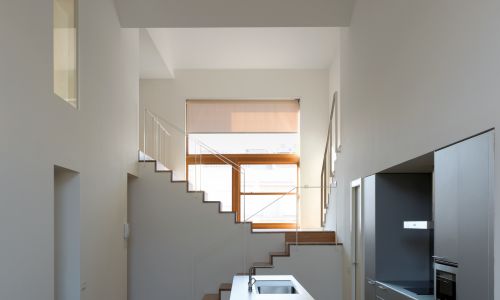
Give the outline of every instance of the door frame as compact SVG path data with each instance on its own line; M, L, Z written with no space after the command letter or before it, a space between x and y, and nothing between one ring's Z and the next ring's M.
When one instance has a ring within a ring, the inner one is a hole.
M364 224L363 219L363 189L362 178L357 179L352 181L350 191L350 222L351 244L351 264L352 270L351 283L351 300L357 300L355 295L359 294L359 300L363 299L364 291L364 271L363 264L364 260L363 229ZM357 286L356 278L358 277L358 271L361 279L360 282L360 286ZM357 252L357 249L362 250ZM357 243L359 239L360 243Z

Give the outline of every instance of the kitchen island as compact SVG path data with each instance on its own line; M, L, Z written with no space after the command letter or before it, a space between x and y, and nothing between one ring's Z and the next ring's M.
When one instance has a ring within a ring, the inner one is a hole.
M295 300L315 300L305 289L292 275L255 275L257 276L252 276L256 281L252 288L251 292L248 291L248 276L234 276L231 292L230 300L245 300L249 299L258 300L266 300L270 299L277 300L286 300L290 299ZM293 291L293 293L270 293L274 288Z

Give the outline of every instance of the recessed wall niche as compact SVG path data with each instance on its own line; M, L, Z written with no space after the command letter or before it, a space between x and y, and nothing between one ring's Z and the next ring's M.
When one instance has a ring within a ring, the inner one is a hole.
M80 299L80 176L78 172L66 169L58 166L54 166L54 300Z

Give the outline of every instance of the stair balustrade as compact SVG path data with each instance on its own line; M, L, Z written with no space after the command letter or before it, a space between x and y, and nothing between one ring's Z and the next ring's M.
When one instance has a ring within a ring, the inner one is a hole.
M286 233L285 251L274 254L269 263L257 263L251 260L248 249L252 247L248 232L242 232L240 240L233 243L242 243L238 247L242 248L240 273L245 274L253 266L260 268L272 267L272 258L276 256L290 256L290 245L309 244L316 244L314 240L309 241L301 239L301 232L313 231L317 232L319 228L306 229L301 227L301 203L305 198L309 201L316 201L321 198L321 224L324 225L326 208L330 197L332 178L334 174L332 152L336 153L333 144L332 132L333 126L331 121L329 128L321 175L321 186L280 185L280 192L257 200L247 201L247 197L261 194L249 189L245 167L231 159L230 155L222 154L201 140L189 136L184 129L145 109L143 114L141 138L141 149L139 155L139 161L156 161L158 169L165 170L179 169L184 163L182 156L192 163L187 165L185 177L189 191L204 191L204 201L221 202L220 212L235 213L235 223L243 225L241 230L250 230L252 234L269 233ZM232 183L227 181L235 176L239 179L241 197L238 202L234 202ZM185 145L194 151L191 155L179 155L178 144ZM193 258L193 266L207 258L195 256ZM197 285L196 270L193 270L193 286ZM271 227L278 221L282 223L279 229ZM336 235L333 243L338 245Z

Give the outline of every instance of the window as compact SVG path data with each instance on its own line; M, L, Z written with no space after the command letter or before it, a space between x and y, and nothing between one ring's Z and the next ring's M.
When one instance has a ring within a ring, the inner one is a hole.
M231 166L224 164L193 164L189 166L188 173L189 177L188 180L195 190L201 190L205 191L206 201L216 201L221 202L221 209L224 211L231 211L232 203L232 186L228 184L232 179L232 173Z
M224 154L299 154L299 100L188 100L186 107L187 131L189 135L187 154L208 154L207 148L199 147L201 143L208 145L219 153Z
M188 154L208 154L207 148L200 147L197 142L201 142L217 150L218 153L225 154L274 154L293 153L298 154L299 150L299 141L297 133L233 133L229 134L211 133L206 133L202 134L189 134L190 139L188 142L189 147Z
M299 125L299 100L187 100L187 129L189 133L297 133Z
M243 215L243 219L257 223L296 223L297 191L296 192L298 168L296 164L255 164L251 165L242 165L245 171L245 179L241 178L241 185L246 188L240 192L241 196L241 212Z
M187 100L186 115L188 136L187 141L187 171L191 187L206 191L207 201L221 201L223 210L236 212L238 221L252 221L254 228L296 228L298 195L296 189L298 182L299 160L299 100Z
M76 8L76 0L53 0L53 77L54 93L77 109L78 105L77 100L77 31Z

